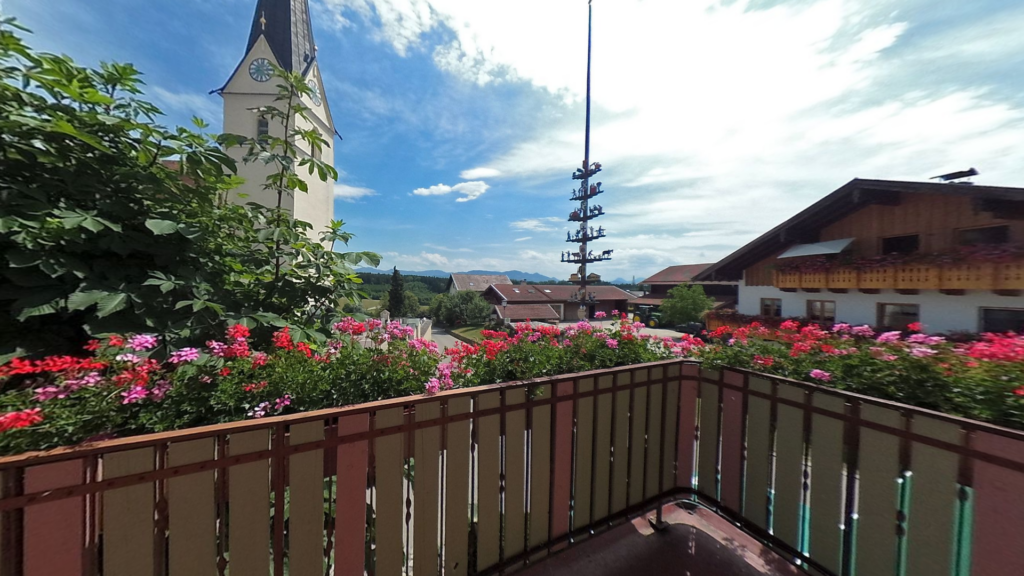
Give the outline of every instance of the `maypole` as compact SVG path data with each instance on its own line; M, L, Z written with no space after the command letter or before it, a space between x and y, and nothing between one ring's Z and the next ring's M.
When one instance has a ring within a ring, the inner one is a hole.
M588 282L595 282L601 280L597 274L588 274L587 265L594 262L610 260L612 250L606 250L597 254L587 248L590 242L605 236L604 228L600 227L595 230L588 222L604 214L603 207L599 205L590 206L590 200L603 192L600 182L590 185L590 179L602 170L600 163L590 163L591 80L592 32L592 5L588 0L588 39L586 105L585 146L583 165L572 175L572 179L582 181L580 187L573 192L571 200L579 203L579 207L570 214L569 221L579 224L575 232L567 232L567 242L579 244L578 251L562 252L562 261L579 265L577 272L570 276L570 281L579 284L579 289L570 302L579 302L579 319L587 318L588 306L597 303L594 294L587 292Z

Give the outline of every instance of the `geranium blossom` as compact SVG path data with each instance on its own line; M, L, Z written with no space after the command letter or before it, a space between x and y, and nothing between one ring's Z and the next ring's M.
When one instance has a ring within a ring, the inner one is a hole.
M115 358L117 361L131 363L139 363L142 359L138 356L134 354L129 353L125 353L119 355Z
M30 408L25 410L10 412L0 416L0 433L10 430L28 427L43 421L44 419L40 408Z
M126 345L130 348L137 351L142 351L154 348L158 345L158 340L154 335L144 334L133 335L128 341Z
M603 311L599 311L595 312L595 318L600 319L606 318L607 317L607 313Z
M826 381L831 381L832 375L828 372L819 369L815 369L810 371L809 376L817 380Z
M896 342L900 340L903 334L899 331L889 331L891 332L886 332L878 336L876 340L880 343L887 343Z
M175 351L169 356L168 361L173 364L192 362L199 359L199 350L195 348L187 347Z

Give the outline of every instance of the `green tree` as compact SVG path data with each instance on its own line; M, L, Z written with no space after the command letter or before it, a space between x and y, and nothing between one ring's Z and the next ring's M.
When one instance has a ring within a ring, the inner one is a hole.
M416 294L411 291L406 291L404 297L404 311L402 315L404 317L413 318L417 318L421 316L420 311L420 302Z
M492 307L479 293L472 291L462 291L455 294L438 294L431 303L430 312L433 319L441 322L448 326L456 326L468 324L482 324L487 321Z
M706 312L712 309L715 302L713 298L706 296L702 286L681 284L669 290L668 296L662 303L659 310L662 314L664 324L672 325L690 322L696 322L701 320Z
M376 265L380 257L369 252L337 253L310 239L310 224L291 218L286 209L226 203L227 192L240 182L225 146L243 146L246 162L262 162L272 167L265 186L279 195L305 192L306 186L296 172L300 167L323 178L335 176L334 169L298 151L299 144L312 148L330 145L315 131L300 129L291 121L285 137L208 136L204 121L193 119L198 132L184 128L168 129L157 123L160 109L142 99L141 75L132 65L103 63L96 69L77 66L69 57L35 52L24 43L13 20L0 21L0 135L0 250L7 264L0 273L0 313L10 317L0 321L0 355L13 352L52 353L75 351L91 336L116 332L157 332L176 345L195 343L221 335L225 321L242 322L264 337L275 327L287 325L315 340L324 338L341 297L357 302L361 296L353 266L366 262ZM307 114L298 97L311 91L298 75L278 71L279 91L275 104L254 111L279 123ZM352 239L337 220L321 238L327 246Z
M386 308L394 318L402 317L406 312L406 305L405 300L406 292L404 286L404 280L400 272L394 266L391 281L391 286L388 295Z

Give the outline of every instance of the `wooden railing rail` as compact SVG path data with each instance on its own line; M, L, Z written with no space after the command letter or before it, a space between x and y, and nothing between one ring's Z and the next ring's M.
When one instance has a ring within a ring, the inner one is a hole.
M380 575L498 574L537 560L679 497L710 507L813 573L829 575L991 575L1024 573L1024 550L1016 543L1024 523L1024 433L806 383L736 369L702 370L695 361L675 360L384 401L301 414L192 429L0 459L0 575L172 576L197 574Z

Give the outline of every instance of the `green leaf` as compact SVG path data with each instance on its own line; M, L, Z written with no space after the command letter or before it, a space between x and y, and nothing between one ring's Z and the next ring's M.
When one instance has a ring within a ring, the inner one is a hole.
M106 146L96 137L90 134L83 133L73 126L66 120L61 119L53 121L51 128L53 131L65 134L88 144L101 151L109 153L112 151Z
M93 232L98 232L104 228L104 225L98 220L94 218L90 217L86 217L81 225L86 228Z
M76 292L68 295L68 306L69 310L83 310L97 303L110 293L97 290L90 290L88 291Z
M178 230L178 224L175 222L167 220L153 219L148 219L145 223L146 227L150 229L155 235L163 235L170 234Z
M125 308L128 303L128 296L123 293L108 293L98 301L97 317L102 318L108 316Z

